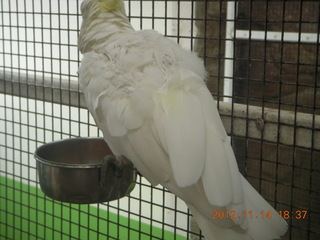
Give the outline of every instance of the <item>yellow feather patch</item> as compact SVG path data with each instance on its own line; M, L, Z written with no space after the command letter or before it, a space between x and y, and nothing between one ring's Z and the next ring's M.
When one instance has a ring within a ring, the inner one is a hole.
M103 10L108 11L118 11L123 9L121 0L99 0L100 4L100 8Z

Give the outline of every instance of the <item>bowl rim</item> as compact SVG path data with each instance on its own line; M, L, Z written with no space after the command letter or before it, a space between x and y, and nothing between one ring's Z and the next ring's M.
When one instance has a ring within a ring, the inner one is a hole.
M62 139L46 143L43 144L36 149L33 155L37 162L47 165L55 167L68 168L77 168L81 169L88 168L101 168L102 164L97 164L80 163L76 164L77 163L66 163L56 162L46 159L43 158L39 156L38 152L40 149L45 147L51 144L59 143L67 141L84 140L105 140L101 137L74 137L76 138L72 138ZM101 163L102 163L102 159L101 158Z

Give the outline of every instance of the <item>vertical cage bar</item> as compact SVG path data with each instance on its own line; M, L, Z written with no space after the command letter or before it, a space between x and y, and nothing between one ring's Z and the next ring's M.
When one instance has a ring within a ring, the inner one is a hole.
M225 48L224 73L224 94L223 92L224 97L223 101L227 102L231 102L232 100L233 79L234 61L234 42L235 34L234 36L235 26L235 21L236 5L235 1L228 1L227 4L226 28L225 44Z

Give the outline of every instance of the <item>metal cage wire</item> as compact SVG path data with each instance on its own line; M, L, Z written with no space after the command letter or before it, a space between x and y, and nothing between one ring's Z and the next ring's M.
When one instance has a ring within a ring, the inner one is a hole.
M232 143L240 170L257 190L279 211L288 211L289 230L284 239L320 239L320 205L320 127L319 40L320 2L294 1L231 1L127 0L125 4L130 19L135 29L154 28L189 50L196 51L204 61L208 72L207 84L217 101L221 116ZM0 218L0 239L204 239L184 203L161 186L152 187L143 177L139 177L134 192L128 197L108 203L85 205L61 203L45 197L39 189L33 153L38 146L55 140L81 136L101 136L83 101L83 97L77 85L77 69L81 58L77 48L77 37L81 22L80 2L76 0L0 0ZM292 213L297 210L307 211L307 216L302 219L295 218Z

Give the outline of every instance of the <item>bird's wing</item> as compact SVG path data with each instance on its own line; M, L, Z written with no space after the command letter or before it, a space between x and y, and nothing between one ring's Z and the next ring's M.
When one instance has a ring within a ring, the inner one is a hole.
M206 148L205 141L206 131L205 120L202 116L204 115L201 100L197 97L198 91L191 87L189 88L187 81L188 76L178 70L175 75L175 82L182 83L176 86L169 84L164 91L160 91L154 98L156 103L154 120L156 128L161 140L162 144L168 153L173 173L174 178L179 187L184 187L189 186L196 183L202 175L205 164ZM193 81L189 81L189 84L193 84Z
M241 181L241 177L234 154L227 136L219 114L215 103L210 93L206 87L200 95L203 111L206 113L202 116L206 119L206 129L207 133L206 144L206 159L204 171L202 175L202 181L206 195L210 203L216 206L228 206L230 203L239 204L243 202L242 186Z
M187 69L180 69L179 74L175 73L175 81L181 83L176 86L169 84L165 92L158 95L157 111L155 117L156 128L162 143L168 151L174 177L179 187L184 187L192 185L201 180L207 197L210 203L216 206L226 206L233 202L241 203L242 199L242 191L239 172L236 161L214 101L203 81L198 75Z
M121 70L112 68L113 64L117 69L121 67L121 63L114 64L113 60L112 56L106 56L100 53L91 52L84 55L79 71L79 76L80 84L85 96L85 101L88 108L100 130L102 131L105 139L112 151L116 155L123 155L130 159L142 174L154 185L167 181L171 178L170 170L170 166L167 154L160 144L154 126L150 120L152 113L151 109L153 109L151 105L152 98L148 99L141 89L137 89L134 85L129 82L124 80L131 76L138 76L142 73L136 75ZM147 70L151 76L155 74L155 71ZM133 84L135 79L131 79Z

